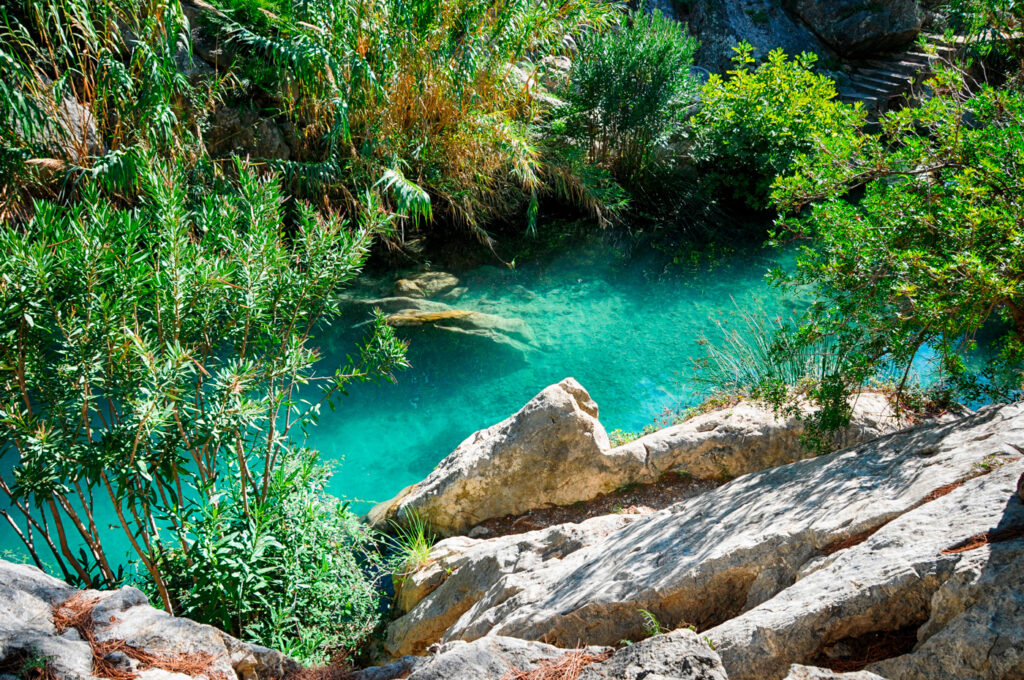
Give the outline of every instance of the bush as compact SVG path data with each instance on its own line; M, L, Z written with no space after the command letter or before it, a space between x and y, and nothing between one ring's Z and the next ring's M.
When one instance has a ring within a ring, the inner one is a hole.
M167 586L177 614L208 623L235 635L279 650L307 664L324 664L333 659L352 656L382 620L384 594L376 578L387 573L378 555L379 542L347 507L325 492L328 473L313 450L288 451L271 476L267 494L247 502L240 487L234 484L214 500L187 503L180 518L191 539L186 548L179 546L161 556L161 570L170 576Z
M692 119L694 139L693 156L701 168L703 178L712 195L735 200L752 210L763 210L768 207L771 184L777 176L786 174L798 155L812 152L830 138L853 135L863 122L865 113L861 107L850 107L839 102L833 82L826 76L814 73L815 55L804 53L790 60L782 50L771 51L766 62L752 70L752 46L742 42L736 49L735 67L726 81L714 74L702 90L703 107Z
M359 272L375 234L387 225L378 211L367 210L353 226L337 216L319 217L307 206L297 204L291 224L283 224L284 199L275 180L260 180L239 166L237 183L190 192L177 171L159 165L146 172L140 207L119 209L88 188L81 202L65 207L38 202L30 222L0 229L0 326L0 489L9 497L9 510L1 510L40 568L48 548L66 580L89 587L117 587L121 580L115 548L127 542L163 606L251 635L297 636L299 648L310 649L306 626L325 624L325 642L346 649L376 620L354 557L365 540L322 494L322 477L300 445L302 431L315 419L320 407L352 382L385 376L404 363L404 346L380 318L349 364L324 370L310 336L314 329L337 314L340 288ZM314 601L329 594L339 603ZM324 387L319 399L308 387ZM291 584L300 569L311 570Z
M697 86L689 73L698 44L687 32L687 27L663 16L659 10L649 14L641 10L630 12L617 29L585 34L579 39L579 53L573 65L564 97L569 106L563 115L566 136L586 150L590 163L610 170L617 180L634 187L658 167L671 162L666 145L684 126L686 109L696 100Z
M825 340L846 350L810 396L826 409L839 412L846 396L882 372L895 376L897 398L910 378L917 356L931 354L936 358L937 379L946 380L965 401L1017 399L1024 388L1024 236L1020 217L1024 209L1024 96L1015 89L999 90L986 86L972 96L961 74L947 69L927 84L935 94L920 106L883 115L880 133L830 140L817 155L800 158L791 177L778 181L774 203L791 218L780 222L778 237L813 237L815 245L804 249L789 283L812 286L819 299L808 311L790 340L802 349ZM987 349L978 353L978 337L988 335Z

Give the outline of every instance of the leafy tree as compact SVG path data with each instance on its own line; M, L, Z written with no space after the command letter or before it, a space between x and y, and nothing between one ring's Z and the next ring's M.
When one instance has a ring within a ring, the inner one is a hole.
M127 540L164 607L222 623L235 632L258 631L289 597L298 615L309 614L310 593L290 593L284 579L298 570L297 562L323 552L320 561L301 565L322 570L323 584L363 578L354 567L354 553L364 541L317 490L323 487L301 445L301 431L317 418L318 409L352 382L385 376L404 363L404 346L381 319L346 366L323 366L313 340L314 331L338 312L338 290L358 273L374 236L388 225L378 209L360 213L354 225L335 215L318 217L309 206L298 204L292 225L283 223L284 198L276 180L261 180L239 166L236 184L190 195L177 172L160 165L145 172L140 206L118 209L91 187L80 202L65 207L37 201L30 221L0 229L0 426L1 488L11 503L0 511L41 567L48 549L66 579L93 587L116 587L121 580L114 546ZM353 591L353 598L322 604L326 609L366 597ZM323 395L307 402L300 397L321 386ZM118 530L102 526L102 516L116 517ZM349 611L356 619L370 610L361 604ZM351 621L336 613L334 632ZM214 587L223 587L224 600L216 600Z
M568 107L559 114L566 135L585 149L590 163L609 169L619 181L634 187L659 166L667 165L674 156L668 152L668 142L684 128L686 111L696 99L697 85L689 73L698 44L688 33L686 26L665 17L657 10L649 14L639 9L629 13L618 29L587 33L579 39L579 53L574 62L564 94Z
M881 120L881 132L834 137L816 154L799 157L792 176L778 180L773 197L777 206L792 217L780 222L778 237L810 237L794 274L782 280L813 286L818 296L795 333L798 348L826 339L837 346L842 360L820 380L810 396L825 407L820 416L836 426L848 415L845 397L883 371L895 371L899 392L905 386L915 358L925 349L936 354L945 377L965 398L1012 398L1021 392L1024 342L1024 94L985 87L971 96L958 72L946 69L928 85L936 94L919 106L886 114ZM971 359L983 330L993 336L986 360L980 366Z
M753 46L743 43L736 47L735 68L726 80L714 74L702 90L702 108L692 119L694 141L692 154L710 191L714 194L740 201L749 209L760 210L767 209L771 184L777 176L787 173L798 154L811 152L831 138L851 136L863 122L865 114L862 108L848 106L838 101L834 83L826 76L813 72L816 55L805 53L790 59L780 48L771 52L766 61L754 69Z

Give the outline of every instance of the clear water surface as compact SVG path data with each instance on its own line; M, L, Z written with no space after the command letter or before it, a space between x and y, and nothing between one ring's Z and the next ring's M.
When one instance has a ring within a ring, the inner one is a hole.
M794 253L756 249L730 255L698 269L665 264L666 257L654 252L626 255L606 245L589 247L513 269L489 266L458 274L468 292L451 304L466 309L522 319L535 332L539 348L525 356L504 350L488 342L427 328L399 330L410 342L409 359L413 367L397 373L398 383L356 385L333 412L325 410L318 425L311 430L309 443L337 465L330 491L353 502L353 510L362 511L422 479L466 437L511 415L542 389L569 376L576 378L599 404L601 421L607 429L639 430L669 409L680 409L700 402L703 388L693 380L695 362L705 355L700 338L717 333L716 320L736 323L739 311L786 315L801 306L793 294L770 285L765 276L771 268L790 264ZM358 334L341 328L321 343L328 362L339 362L353 347Z

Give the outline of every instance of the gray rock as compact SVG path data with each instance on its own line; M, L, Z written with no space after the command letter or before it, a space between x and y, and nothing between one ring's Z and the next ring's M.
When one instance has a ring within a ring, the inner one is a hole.
M410 680L500 680L507 677L512 670L529 671L537 669L542 663L556 661L566 655L570 651L537 642L530 642L512 638L497 636L468 643L459 641L440 646L431 656L422 658L406 657L386 666L371 668L355 673L352 680L391 680L399 678ZM600 648L585 650L595 655L606 650Z
M1024 464L1020 459L970 481L929 503L927 497L859 544L833 554L832 558L769 600L706 632L714 640L732 680L749 680L782 677L791 663L806 663L824 651L854 648L845 642L872 634L916 628L916 642L906 653L867 667L884 677L917 680L942 677L1000 680L1018 677L1024 665L1024 596L1018 587L1024 577L1024 540L1018 538L963 552L949 552L953 546L997 526L1024 526L1024 505L1007 503L1007 494ZM1002 453L1011 441L1000 432L979 427L968 439L961 439L959 452L972 459L971 449L987 445L1005 462L1012 457ZM1016 443L1024 434L1019 416L1014 423L1001 422ZM918 447L917 456L942 456L944 452Z
M922 17L917 0L788 0L789 9L804 22L827 44L839 54L846 57L863 57L896 51L905 47L915 39L922 27Z
M584 388L571 377L543 391L509 419L470 436L423 481L402 491L393 499L372 509L367 517L378 527L410 510L429 522L442 535L460 534L483 521L553 505L566 505L587 500L629 484L656 482L666 471L682 472L698 478L722 480L798 460L808 454L799 441L803 425L796 419L780 420L764 407L750 401L707 413L613 449L598 418L598 408ZM865 392L856 399L854 425L837 439L836 447L868 439L895 428L896 420L884 396Z
M1017 486L1017 493L1018 499L1024 502L1024 473L1018 481Z
M718 654L694 632L689 630L679 630L667 634L655 636L619 650L609 660L587 666L578 680L605 680L611 678L618 680L727 680L726 671Z
M813 52L823 58L831 56L831 50L805 25L797 20L782 8L781 3L770 0L694 0L691 5L690 27L701 43L695 59L698 65L718 74L734 68L732 57L736 55L733 49L740 41L746 41L753 45L755 58L763 59L771 49L781 48L791 55L806 51Z
M393 656L424 653L428 646L437 640L492 589L496 583L506 576L555 564L583 548L599 543L612 533L639 518L634 515L608 515L592 518L577 524L565 524L527 533L484 540L456 537L442 541L432 548L429 563L400 580L397 587L396 611L406 613L390 625L387 632L386 648Z
M816 667L794 664L791 668L785 680L887 680L873 673L866 671L862 671L843 673Z
M375 526L413 511L444 536L460 533L487 519L521 512L537 507L539 502L565 504L606 491L610 477L615 477L616 461L602 453L610 448L606 432L598 420L597 406L578 382L568 379L547 388L507 420L470 436L422 482L402 492L395 498L372 509L368 516Z
M56 134L59 138L58 143L64 153L66 158L73 163L82 163L87 157L99 155L103 152L103 146L99 136L96 119L89 107L79 103L75 99L68 97L62 101L56 112L56 122L60 129Z
M961 558L939 554L949 543L991 527L995 511L1004 512L1024 463L1014 462L935 501L934 497L994 466L1020 458L1016 447L1024 446L1024 403L987 409L956 423L916 427L848 450L744 476L707 493L644 517L575 524L571 540L555 540L555 529L481 541L450 539L436 546L441 573L422 590L429 591L389 628L388 650L395 655L418 650L434 642L498 635L544 640L558 645L605 644L646 637L639 609L649 609L665 626L707 628L732 678L782 678L791 664L811 661L824 646L889 625L899 629L910 617L927 618L924 605ZM861 545L853 545L874 530L876 534ZM895 532L907 521L907 537ZM438 615L450 606L454 615Z
M204 678L239 678L243 680L278 680L299 668L296 662L277 652L236 640L212 627L167 614L150 606L145 595L135 588L125 587L115 591L87 591L86 596L97 598L92 610L92 631L97 642L120 641L132 647L154 654L177 655L209 654L212 660L207 673L197 676ZM92 680L92 650L77 632L68 631L59 636L53 621L54 610L79 591L33 567L0 561L0 660L20 654L45 656L52 671L59 680ZM186 676L153 668L139 670L139 680L183 680ZM127 670L136 669L140 664L128 654L116 653L109 660Z
M282 126L272 119L260 118L257 112L247 107L237 107L222 105L217 110L211 120L210 128L206 138L206 145L211 155L220 156L231 154L266 159L288 159L294 154L286 138L293 135L287 135Z

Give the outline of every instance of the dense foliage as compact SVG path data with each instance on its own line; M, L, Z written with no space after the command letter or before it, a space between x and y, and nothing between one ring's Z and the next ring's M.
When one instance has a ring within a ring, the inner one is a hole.
M847 412L845 396L872 378L892 374L899 392L905 387L918 355L935 355L942 380L966 400L1017 398L1024 386L1024 178L1024 96L1018 91L984 87L971 94L959 72L947 69L929 84L936 94L920 106L890 113L881 118L881 133L860 133L854 138L835 138L815 155L800 157L793 176L779 180L774 196L777 206L796 217L780 222L780 236L795 234L812 239L800 258L796 272L783 280L814 286L818 297L795 332L797 351L826 339L842 360L823 373L809 395L825 407L821 414L832 425L841 424ZM978 336L987 335L985 351L978 352Z
M687 109L696 101L697 87L690 74L697 43L687 32L687 27L663 16L658 10L648 14L641 11L631 12L617 30L585 34L579 41L579 53L574 61L564 96L568 106L558 114L570 140L584 147L590 163L610 169L616 178L628 186L636 186L649 175L678 159L678 154L673 154L669 144L685 125Z
M735 67L726 79L714 74L702 90L702 107L692 120L694 142L692 154L711 194L735 201L755 210L767 209L771 184L777 176L785 174L796 157L819 147L826 139L851 135L864 121L865 111L838 102L834 83L827 76L814 72L815 55L805 53L790 59L781 49L773 50L765 62L753 68L752 46L743 43L736 48Z
M164 607L228 625L229 630L259 634L291 603L308 622L334 620L322 633L343 646L353 642L349 630L367 625L337 613L352 600L351 617L364 617L373 609L357 587L348 599L319 603L312 593L289 592L281 579L288 571L320 564L323 574L306 573L334 592L362 579L352 551L366 541L322 496L320 478L301 449L301 431L315 419L321 404L353 381L385 376L404 363L404 346L380 319L348 366L323 366L310 334L338 311L338 290L355 276L385 218L377 211L363 212L355 224L296 204L293 226L283 226L284 198L277 183L239 169L238 183L190 199L177 172L158 165L142 177L144 188L138 208L119 209L90 189L72 206L37 202L30 221L0 230L0 412L4 474L0 486L13 504L4 514L40 566L51 555L67 580L89 586L116 587L122 578L115 546L127 543ZM99 520L113 512L121 532L109 531ZM320 562L303 563L313 554L329 551Z

